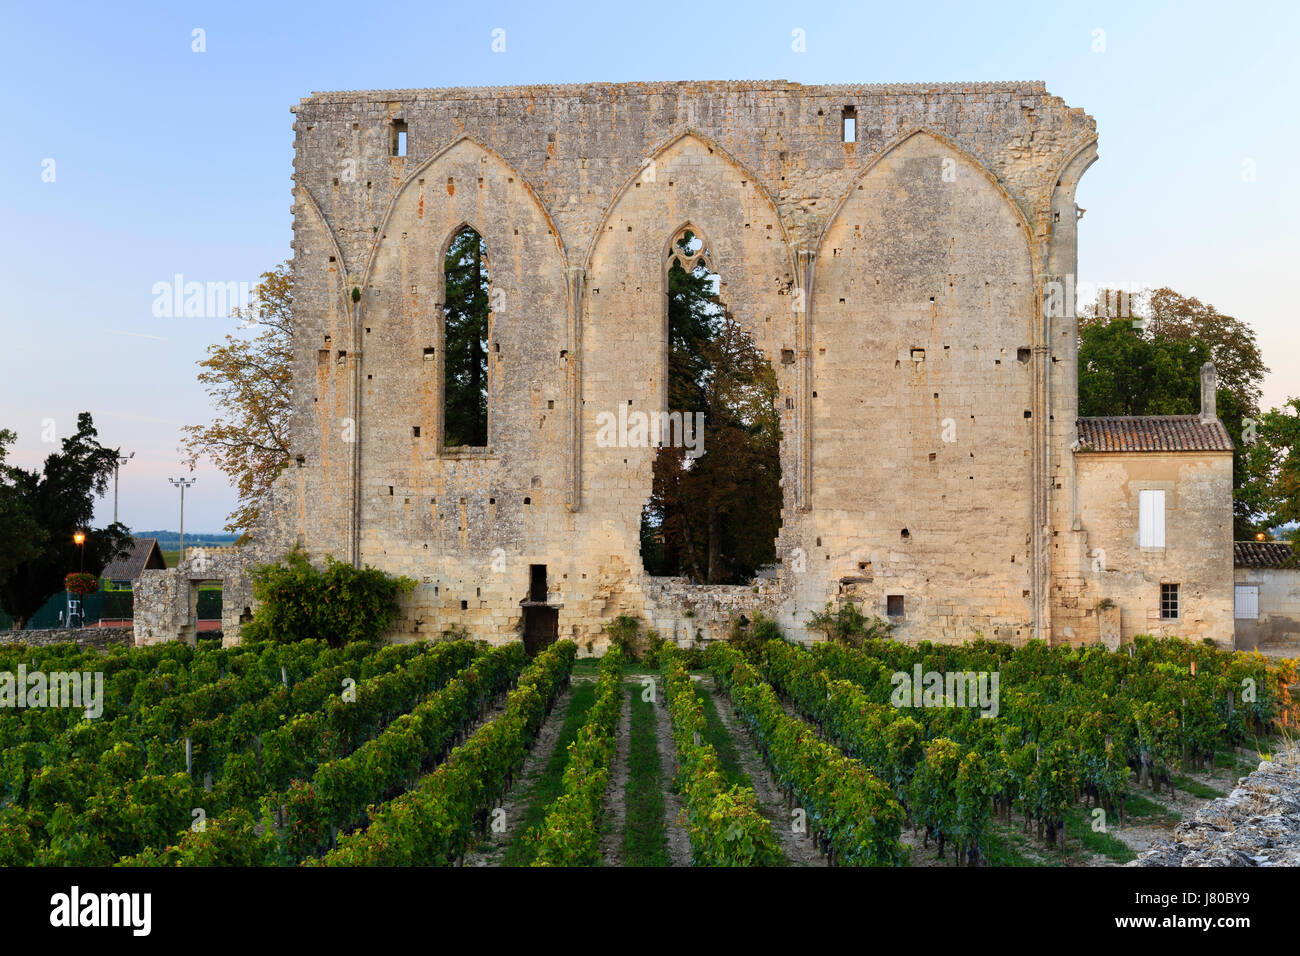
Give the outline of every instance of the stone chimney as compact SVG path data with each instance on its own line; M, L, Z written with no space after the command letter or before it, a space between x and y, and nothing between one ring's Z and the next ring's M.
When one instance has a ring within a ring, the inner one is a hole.
M1205 425L1217 421L1216 402L1217 380L1217 370L1214 364L1207 361L1201 368L1201 401L1200 422Z

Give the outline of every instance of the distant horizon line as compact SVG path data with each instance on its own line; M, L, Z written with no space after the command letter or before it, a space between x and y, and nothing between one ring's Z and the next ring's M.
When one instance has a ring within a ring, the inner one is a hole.
M186 532L185 537L190 538L223 538L238 539L242 533L224 532ZM132 537L147 538L174 537L179 539L180 535L179 531L156 530L136 532L132 530Z

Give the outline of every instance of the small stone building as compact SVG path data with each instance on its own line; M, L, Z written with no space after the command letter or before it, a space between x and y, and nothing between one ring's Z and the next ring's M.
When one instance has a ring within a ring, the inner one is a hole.
M1160 624L1161 586L1178 585L1180 627L1231 643L1230 462L1220 425L1196 423L1197 438L1171 448L1159 443L1183 423L1140 425L1135 447L1103 450L1080 437L1123 434L1124 425L1077 423L1077 183L1097 156L1095 121L1034 82L806 85L769 81L648 83L317 93L294 107L294 461L277 483L247 548L141 582L158 600L137 602L137 641L175 639L198 579L222 578L228 641L253 606L245 568L295 546L418 580L392 639L417 640L457 625L493 641L571 637L598 654L610 619L630 614L678 641L723 637L732 618L763 612L802 638L811 613L845 600L893 622L900 640L1091 641ZM668 256L685 230L702 240L727 307L776 372L782 504L776 569L748 584L699 586L646 574L640 556L640 518L650 493L656 447L610 447L596 439L599 422L615 414L666 412ZM483 237L491 279L486 447L448 448L444 441L444 260L450 241L467 225ZM1170 520L1163 554L1140 544L1137 522L1144 492L1162 492Z
M1195 416L1080 418L1074 457L1078 478L1077 526L1085 537L1087 561L1079 578L1064 577L1055 584L1060 594L1082 585L1084 598L1072 610L1073 623L1061 626L1090 633L1089 615L1095 615L1111 639L1129 640L1135 633L1212 639L1223 646L1232 647L1232 441L1215 413L1216 374L1213 364L1202 368L1202 412Z
M1293 654L1300 645L1300 558L1287 542L1238 541L1234 543L1235 627L1237 648L1268 650L1282 648Z

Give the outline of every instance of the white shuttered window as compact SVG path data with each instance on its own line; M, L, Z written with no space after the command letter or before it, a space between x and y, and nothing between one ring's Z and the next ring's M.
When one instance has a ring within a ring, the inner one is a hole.
M1235 590L1235 619L1258 620L1258 586L1246 585L1236 585Z
M1141 490L1139 500L1140 546L1146 548L1165 548L1165 490Z

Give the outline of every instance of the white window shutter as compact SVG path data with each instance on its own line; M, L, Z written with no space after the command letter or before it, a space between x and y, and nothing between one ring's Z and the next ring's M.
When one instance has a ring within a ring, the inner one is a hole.
M1165 546L1165 527L1164 500L1165 494L1163 490L1141 490L1139 496L1140 547L1161 548Z
M1237 585L1235 589L1235 618L1240 619L1247 619L1254 620L1258 619L1258 586L1244 585Z

